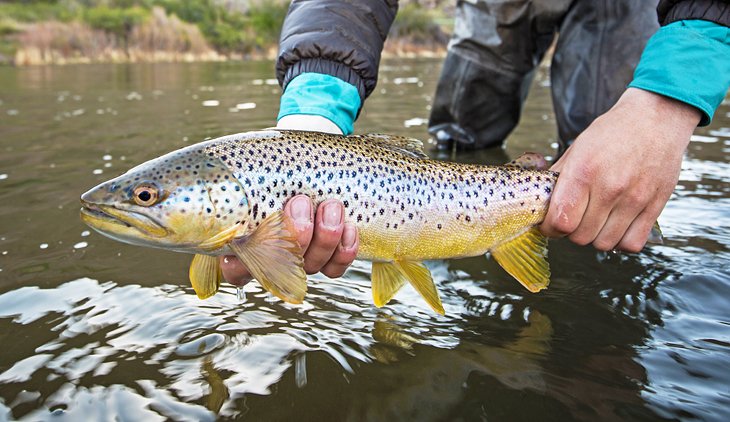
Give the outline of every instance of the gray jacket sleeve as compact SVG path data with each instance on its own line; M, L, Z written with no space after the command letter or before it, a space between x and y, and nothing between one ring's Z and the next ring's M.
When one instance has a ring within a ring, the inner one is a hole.
M694 19L710 21L730 28L730 1L726 0L661 0L657 8L659 21L662 26L681 20L690 20Z
M314 1L294 0L291 4L282 29L276 71L277 78L284 89L293 78L304 72L314 72L332 75L356 86L363 102L374 89L377 81L379 64L383 45L398 8L397 0L322 0Z

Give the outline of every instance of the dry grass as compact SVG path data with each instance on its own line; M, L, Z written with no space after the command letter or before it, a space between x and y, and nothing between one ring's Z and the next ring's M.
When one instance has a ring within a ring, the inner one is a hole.
M64 23L55 21L49 21L25 25L17 36L17 48L14 61L16 65L50 64L97 62L177 61L218 60L224 59L209 46L197 26L183 22L175 16L168 16L163 9L156 7L152 10L151 17L131 30L128 41L101 30L96 30L83 23L75 22Z

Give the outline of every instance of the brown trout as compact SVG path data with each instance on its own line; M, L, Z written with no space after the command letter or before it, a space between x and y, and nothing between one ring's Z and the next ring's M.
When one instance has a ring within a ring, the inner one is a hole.
M428 159L419 140L385 135L364 135L342 136L311 132L267 130L220 137L181 149L147 162L82 194L81 218L101 234L123 242L195 254L188 274L198 297L206 298L216 293L223 278L216 255L236 255L265 289L288 303L302 303L307 287L301 251L291 224L282 212L285 201L297 194L306 194L317 204L332 197L344 203L346 221L356 224L360 240L358 258L372 261L372 293L377 307L385 305L405 283L410 283L437 313L445 313L430 273L422 261L473 256L490 253L502 267L533 293L548 286L547 239L535 228L543 219L558 173L528 169L516 165L490 166L445 162Z

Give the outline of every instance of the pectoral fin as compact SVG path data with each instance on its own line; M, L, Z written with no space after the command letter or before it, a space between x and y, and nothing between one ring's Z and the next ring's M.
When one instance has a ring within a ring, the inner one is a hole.
M223 278L218 259L218 257L205 255L196 254L191 263L189 271L189 278L196 295L201 299L206 299L217 293Z
M547 255L547 240L535 226L522 235L500 245L492 251L492 255L503 268L531 292L537 292L548 287L550 280L550 272L549 265L546 259Z
M266 218L252 234L232 241L229 246L247 268L254 278L258 280L265 289L286 302L297 304L302 303L307 289L306 282L307 278L303 266L303 260L300 246L297 241L295 231L282 211L277 211Z
M388 303L397 292L406 282L410 282L413 286L426 301L433 310L442 315L445 313L437 291L429 270L421 262L403 261L397 261L393 262L374 262L372 270L372 286L374 302L376 306L381 307Z

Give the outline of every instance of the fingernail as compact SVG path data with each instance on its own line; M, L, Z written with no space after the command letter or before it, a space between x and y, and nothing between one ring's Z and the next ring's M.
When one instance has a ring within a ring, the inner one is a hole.
M292 217L296 223L311 223L311 206L310 201L307 197L300 197L293 198L291 206L291 213Z
M324 213L322 220L323 224L328 228L332 229L337 227L341 222L342 218L341 207L339 203L333 201L326 204L323 209Z
M349 249L353 247L357 236L357 229L350 224L345 225L342 237L342 245L344 249Z

